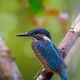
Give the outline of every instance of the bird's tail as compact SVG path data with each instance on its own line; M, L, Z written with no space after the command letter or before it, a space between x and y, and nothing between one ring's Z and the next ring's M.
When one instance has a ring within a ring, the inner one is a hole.
M67 74L66 70L62 70L60 73L61 80L67 80Z

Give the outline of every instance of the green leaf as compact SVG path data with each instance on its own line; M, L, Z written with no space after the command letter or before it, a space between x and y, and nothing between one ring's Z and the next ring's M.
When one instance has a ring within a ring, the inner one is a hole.
M38 12L43 9L43 5L41 0L29 0L30 8L33 14L36 14L34 13Z

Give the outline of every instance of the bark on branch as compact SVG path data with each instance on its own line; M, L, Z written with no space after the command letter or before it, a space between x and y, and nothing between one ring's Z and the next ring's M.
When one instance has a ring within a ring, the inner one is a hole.
M11 52L7 46L6 45L1 35L0 36L0 80L22 80L21 74L20 73L14 60L12 56Z
M68 63L67 60L68 62L67 58L69 58L65 56L68 55L69 52L72 47L75 43L78 38L79 38L80 34L80 15L78 15L78 16L75 20L71 26L71 27L64 38L60 44L58 48L59 52L61 53L64 60L67 66L68 64ZM50 80L52 78L53 74L54 73L48 72L47 72L45 68L43 69L38 73L34 79L37 80ZM66 59L66 60L65 61L65 59Z

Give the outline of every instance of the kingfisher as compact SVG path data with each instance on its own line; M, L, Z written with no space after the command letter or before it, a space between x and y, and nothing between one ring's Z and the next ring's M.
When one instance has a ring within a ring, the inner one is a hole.
M61 80L67 80L67 77L66 66L60 53L52 41L50 33L47 29L41 28L36 28L34 29L33 29L28 32L16 34L16 36L25 37L30 37L32 40L32 48L34 51L36 55L39 59L40 61L48 72L51 72L59 74L59 75L61 78Z

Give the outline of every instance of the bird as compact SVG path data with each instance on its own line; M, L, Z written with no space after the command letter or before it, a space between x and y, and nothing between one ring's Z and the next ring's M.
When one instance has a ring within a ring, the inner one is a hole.
M48 72L51 72L56 73L60 76L61 80L67 80L67 73L66 64L65 64L61 54L58 50L57 48L52 41L50 32L46 29L42 28L33 28L35 29L31 29L30 31L22 33L16 34L16 36L23 37L30 37L32 40L32 48L36 55L39 59L40 61Z

